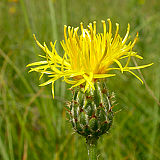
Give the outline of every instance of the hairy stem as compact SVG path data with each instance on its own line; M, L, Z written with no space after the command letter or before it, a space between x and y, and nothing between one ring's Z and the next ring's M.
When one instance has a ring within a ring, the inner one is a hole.
M93 138L89 139L91 138L87 139L87 143L88 151L89 160L97 160L97 139Z

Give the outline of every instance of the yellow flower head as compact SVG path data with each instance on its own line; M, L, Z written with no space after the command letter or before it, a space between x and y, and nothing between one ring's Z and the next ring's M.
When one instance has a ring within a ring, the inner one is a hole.
M85 92L89 88L94 88L94 83L97 79L101 79L109 77L115 76L116 74L109 73L113 70L120 70L123 74L126 70L135 76L143 83L141 79L130 70L133 70L143 68L150 66L151 64L141 66L137 66L131 67L129 65L131 57L135 57L140 59L144 59L136 53L132 50L138 38L138 34L132 43L131 41L126 45L129 35L130 25L128 24L127 32L124 38L121 38L118 33L119 29L119 24L116 23L116 31L114 36L112 36L112 25L110 19L108 19L109 27L108 33L106 29L106 25L105 21L102 21L103 29L103 33L96 33L96 22L90 23L87 29L83 28L83 23L80 24L81 34L78 34L79 27L75 28L68 26L64 25L64 40L61 41L61 44L64 50L64 57L59 56L55 48L56 41L53 45L52 41L50 44L52 49L51 52L46 45L47 44L42 45L39 43L34 35L36 42L41 49L45 52L45 56L39 55L46 60L38 62L36 62L28 65L27 67L32 66L36 66L35 68L31 68L30 72L31 71L41 72L40 80L44 74L48 74L49 80L39 86L43 86L52 83L52 91L54 97L54 82L59 78L63 77L66 83L72 84L72 88L80 85L84 84L85 88ZM127 59L126 64L122 66L121 61L123 59ZM116 63L117 67L112 67L112 63ZM67 34L67 28L68 30L68 37Z

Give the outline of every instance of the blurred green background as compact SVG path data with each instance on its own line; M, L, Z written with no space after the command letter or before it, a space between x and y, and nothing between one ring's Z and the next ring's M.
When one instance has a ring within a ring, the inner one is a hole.
M115 92L117 101L116 112L113 125L109 134L103 136L98 143L99 160L160 160L160 105L159 103L160 79L160 0L71 0L0 0L0 160L88 160L85 140L74 132L69 122L66 117L65 102L70 99L71 93L64 84L59 81L56 84L56 96L53 101L51 91L51 86L39 87L39 73L28 73L29 69L25 67L29 63L39 60L38 54L43 53L36 44L32 35L34 32L41 43L57 40L59 41L63 39L63 28L64 24L76 27L82 21L85 26L96 19L98 27L98 32L102 32L101 20L111 19L113 24L113 29L115 32L115 24L117 21L120 25L120 35L124 37L129 22L131 26L131 40L139 31L139 40L134 48L140 55L144 57L143 61L136 61L140 65L154 62L154 65L145 69L138 73L145 82L143 86L136 78L129 74L120 74L108 82L108 89ZM61 46L57 44L57 49L62 56L63 54ZM48 79L44 77L42 81Z

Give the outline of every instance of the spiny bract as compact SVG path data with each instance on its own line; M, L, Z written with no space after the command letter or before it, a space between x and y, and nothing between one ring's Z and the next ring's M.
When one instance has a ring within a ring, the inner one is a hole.
M79 87L76 88L73 93L73 98L70 105L69 106L69 110L70 120L73 126L74 130L87 139L87 140L92 139L97 139L102 135L108 131L112 123L113 116L112 105L112 96L110 96L104 82L101 81L101 83L98 82L94 83L95 90L91 89L84 92L84 88L83 86Z

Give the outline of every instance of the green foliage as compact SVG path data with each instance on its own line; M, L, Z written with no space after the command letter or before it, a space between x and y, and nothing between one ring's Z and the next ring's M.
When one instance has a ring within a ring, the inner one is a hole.
M117 72L117 76L107 79L107 88L115 92L117 105L112 107L116 113L109 135L105 134L99 141L98 146L99 160L118 160L122 159L135 160L158 160L160 156L160 113L159 109L160 73L159 71L160 67L160 49L159 45L160 39L160 13L159 11L160 1L156 0L151 1L147 0L87 0L44 0L20 0L16 2L9 0L1 0L0 3L0 159L5 160L27 160L52 160L80 160L88 158L85 140L80 136L75 134L70 123L66 118L65 102L71 99L71 92L65 88L70 88L60 81L55 84L56 95L55 100L52 99L51 90L51 86L43 87L38 87L39 81L39 76L36 72L28 74L27 64L38 60L37 55L43 52L37 47L31 33L36 34L37 39L41 42L48 42L63 39L63 25L65 24L77 27L82 20L87 27L88 22L105 20L109 17L114 25L117 21L120 25L120 35L125 35L127 23L131 24L131 39L139 32L139 40L136 45L135 50L141 54L144 58L143 62L146 64L154 62L153 66L139 72L140 76L146 82L142 86L139 81L130 75L125 73L122 75ZM61 55L63 53L62 48L57 44L57 49ZM102 26L97 22L97 28L99 32L102 31ZM143 64L140 60L137 63L133 58L133 63ZM85 122L81 114L83 123ZM45 77L42 81L46 81Z

